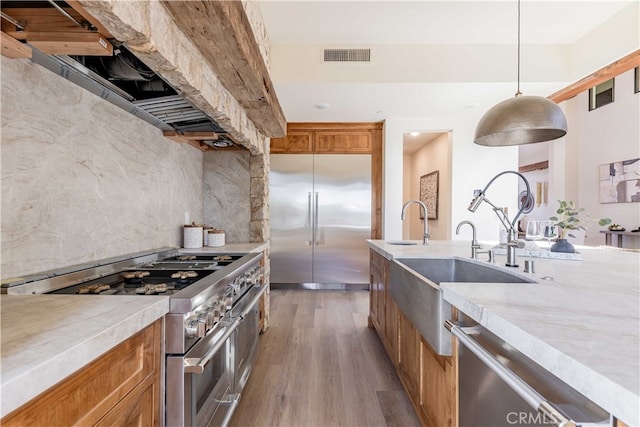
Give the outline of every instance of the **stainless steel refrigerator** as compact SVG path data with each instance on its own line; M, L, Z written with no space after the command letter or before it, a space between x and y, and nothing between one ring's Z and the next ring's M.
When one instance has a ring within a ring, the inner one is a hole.
M369 252L365 240L371 237L371 156L358 154L274 154L270 156L271 165L270 182L271 264L271 285L276 286L283 284L294 284L309 288L329 288L338 285L367 284L369 280Z

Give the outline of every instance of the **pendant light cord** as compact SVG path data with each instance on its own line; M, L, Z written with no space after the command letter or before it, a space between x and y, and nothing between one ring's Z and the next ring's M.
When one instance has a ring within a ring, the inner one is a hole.
M515 95L517 97L522 95L520 88L520 34L521 30L520 29L520 24L521 14L520 12L521 2L522 1L518 0L517 13L518 18L517 27L517 91Z

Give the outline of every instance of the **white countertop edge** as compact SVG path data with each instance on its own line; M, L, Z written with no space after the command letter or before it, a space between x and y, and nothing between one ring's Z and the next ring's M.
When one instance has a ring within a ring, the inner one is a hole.
M525 355L533 360L545 369L576 390L586 396L595 403L629 425L636 426L640 425L640 396L614 382L583 364L573 359L549 345L544 341L530 334L508 321L486 309L470 301L463 295L456 292L454 284L443 284L442 287L444 299ZM535 355L529 350L536 348Z
M18 408L97 358L162 317L169 311L169 297L164 298L157 298L156 302L105 329L100 333L60 353L53 356L44 363L27 367L17 376L8 380L3 380L0 390L0 418L1 418Z
M205 246L198 248L179 248L179 252L181 253L200 254L198 253L207 254L240 254L261 252L268 248L269 242L263 242L261 243L227 243L226 245L217 247Z

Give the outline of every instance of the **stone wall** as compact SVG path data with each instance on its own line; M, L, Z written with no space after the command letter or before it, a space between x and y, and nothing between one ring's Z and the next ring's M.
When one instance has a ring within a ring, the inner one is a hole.
M140 251L181 246L184 213L189 212L193 220L200 221L202 217L203 153L186 144L178 144L163 137L160 130L53 73L28 60L3 58L1 80L1 270L3 279Z
M240 105L220 82L199 51L185 35L174 25L168 12L160 2L108 0L81 0L82 5L148 66L179 90L180 94L212 118L237 141L247 148L251 154L251 194L249 238L250 242L266 242L269 237L268 202L268 140L249 119L246 113ZM244 0L243 4L265 63L269 66L269 42L258 7L254 2ZM231 214L214 207L220 203L214 199L205 199L204 206L208 219ZM234 172L226 171L224 163L218 162L216 166L221 174L216 180L223 181ZM240 239L245 235L234 226L234 239Z
M251 210L248 202L250 197L250 152L244 151L231 151L209 152L204 154L204 223L225 230L226 242L250 242L250 232Z

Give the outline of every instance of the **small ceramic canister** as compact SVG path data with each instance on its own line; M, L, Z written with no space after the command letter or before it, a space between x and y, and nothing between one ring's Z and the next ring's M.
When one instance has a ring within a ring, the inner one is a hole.
M207 246L212 247L217 247L225 245L225 234L224 230L217 229L208 230Z
M192 224L193 225L184 225L184 236L183 248L201 248L203 245L203 227Z

